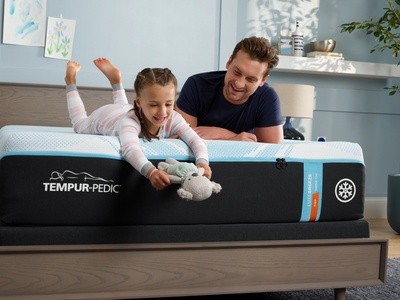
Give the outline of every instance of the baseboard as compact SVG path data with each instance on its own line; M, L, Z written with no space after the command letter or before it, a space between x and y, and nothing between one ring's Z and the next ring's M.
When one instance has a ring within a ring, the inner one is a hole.
M365 199L364 216L366 219L387 218L387 198L385 197L366 197Z

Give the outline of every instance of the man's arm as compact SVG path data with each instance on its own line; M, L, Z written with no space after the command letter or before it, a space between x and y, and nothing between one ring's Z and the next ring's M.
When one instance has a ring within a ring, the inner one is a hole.
M256 136L252 133L244 132L237 134L236 133L226 129L218 127L204 126L198 126L200 127L195 127L194 129L198 135L204 139L213 140L228 140L247 141L256 142L257 140Z
M255 134L244 132L237 134L226 129L217 127L209 127L205 126L195 127L194 129L203 139L218 140L228 140L247 141L278 144L283 142L283 125L276 125L278 126L264 127L255 129Z
M283 129L282 125L274 126L270 127L256 128L255 134L244 132L237 134L229 130L223 128L217 127L213 127L203 126L197 127L197 118L184 112L175 105L175 110L183 116L186 121L196 132L201 138L208 140L229 140L248 141L272 143L281 143L283 140Z
M201 138L208 140L233 140L252 141L256 141L256 136L253 134L245 132L238 134L226 129L218 127L200 126L199 128L197 125L197 118L184 112L175 105L175 110L182 115L182 116L186 121L196 132Z
M282 143L283 141L283 126L281 125L276 125L278 126L264 127L256 128L255 131L255 135L257 136L257 140L258 142L271 143Z

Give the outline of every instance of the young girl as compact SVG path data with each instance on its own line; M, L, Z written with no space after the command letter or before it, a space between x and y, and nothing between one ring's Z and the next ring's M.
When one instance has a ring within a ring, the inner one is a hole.
M193 131L180 114L173 110L176 94L177 80L170 70L166 68L147 68L138 73L134 85L136 96L133 107L128 103L126 95L122 85L122 77L120 71L107 58L99 58L93 61L97 67L109 80L113 90L113 104L105 105L94 111L91 115L87 116L84 105L77 90L76 81L77 74L81 67L79 63L72 61L67 63L65 80L69 115L75 132L90 134L114 135L119 136L122 156L138 171L150 180L153 187L159 190L171 184L166 172L159 170L147 159L142 151L139 138L143 137L149 141L154 138L165 138L177 136L187 143L194 153L196 165L205 169L205 176L211 179L211 170L209 166L207 147L203 140Z

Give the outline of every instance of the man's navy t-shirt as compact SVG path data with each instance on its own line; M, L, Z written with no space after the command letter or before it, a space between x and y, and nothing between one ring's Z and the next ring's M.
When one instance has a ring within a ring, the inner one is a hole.
M225 99L223 95L224 77L227 71L215 71L193 75L186 81L177 100L177 106L184 112L197 118L198 126L214 126L227 129L238 134L242 132L253 132L256 127L267 127L282 124L279 98L275 91L266 84L258 88L254 94L250 96L249 100L242 104L238 105L232 104Z

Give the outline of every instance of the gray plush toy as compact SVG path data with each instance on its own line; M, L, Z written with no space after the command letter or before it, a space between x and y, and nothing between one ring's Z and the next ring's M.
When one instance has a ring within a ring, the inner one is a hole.
M184 162L180 162L172 158L167 158L165 162L160 162L158 165L158 169L162 170L168 173L170 179L172 183L180 183L181 187L176 191L181 198L189 200L200 201L207 199L214 193L219 193L222 189L220 184L210 181L207 177L203 176L204 172L204 168L197 168L196 164Z

